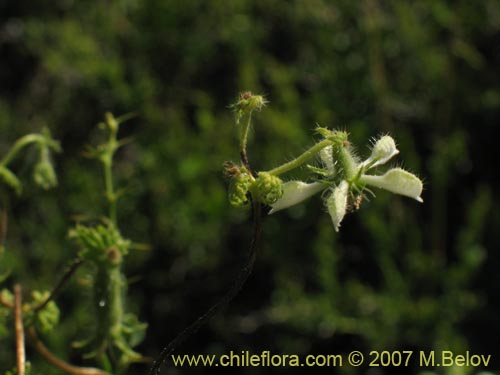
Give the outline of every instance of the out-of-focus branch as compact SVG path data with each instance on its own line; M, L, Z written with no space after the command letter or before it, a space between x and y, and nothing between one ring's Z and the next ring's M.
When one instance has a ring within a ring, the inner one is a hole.
M17 375L25 375L25 342L23 321L22 302L22 290L20 284L16 284L14 287L14 321L15 327L16 349L16 357Z
M50 363L56 367L60 369L66 373L72 375L112 375L98 368L87 367L83 367L75 366L59 358L50 351L39 338L34 328L28 328L28 336L31 344L38 352L41 355Z
M10 302L4 299L3 295L1 293L0 295L0 304L1 304L6 307L10 309L14 309L14 304L13 304Z
M84 260L80 258L76 258L66 269L64 273L56 285L54 286L46 300L32 310L35 312L38 312L44 308L51 300L53 300L62 288L69 280L74 273L84 262Z

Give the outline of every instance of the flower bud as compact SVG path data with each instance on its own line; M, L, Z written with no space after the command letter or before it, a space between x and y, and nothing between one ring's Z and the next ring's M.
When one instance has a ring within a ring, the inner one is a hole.
M336 130L331 130L327 128L322 127L318 127L314 130L324 138L330 140L334 143L335 147L341 146L348 141L348 133L344 131Z
M49 152L47 148L43 148L41 152L41 156L39 161L36 165L34 169L33 176L35 183L45 190L47 190L58 185L57 177L52 164L49 157Z
M108 128L111 132L112 133L117 133L118 131L119 124L117 120L113 115L112 113L108 112L106 112L105 115L105 121Z
M244 115L248 115L254 110L260 110L267 102L262 95L255 95L248 91L249 92L244 92L240 94L238 102L229 106L235 111L237 121L238 123L240 118Z
M230 204L235 207L240 207L245 206L248 202L248 196L247 196L251 183L251 179L247 172L242 172L234 175L230 182L228 196Z
M368 166L369 168L386 163L386 162L399 153L399 151L396 147L395 140L391 137L386 135L381 137L374 145L370 157L363 162L361 166Z
M259 172L258 177L255 181L253 187L255 195L257 200L267 205L271 205L279 200L283 196L283 192L282 183L281 179L269 173L265 172Z

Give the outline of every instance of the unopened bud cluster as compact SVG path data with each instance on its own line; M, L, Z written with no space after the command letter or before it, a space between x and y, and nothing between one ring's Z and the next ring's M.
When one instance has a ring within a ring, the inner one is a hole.
M235 207L245 207L249 202L250 198L267 205L271 205L276 202L282 197L283 193L282 183L281 179L266 172L260 172L256 179L243 167L237 169L236 173L233 165L230 179L228 195L230 204ZM226 175L228 175L227 170L226 171Z
M248 115L255 110L260 110L268 103L262 95L255 95L248 91L240 94L238 101L230 106L236 114L236 122L238 123L241 118L245 115Z

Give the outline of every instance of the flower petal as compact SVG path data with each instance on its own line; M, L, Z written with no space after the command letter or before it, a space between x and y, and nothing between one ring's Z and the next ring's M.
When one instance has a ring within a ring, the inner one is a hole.
M321 160L325 166L327 171L330 176L333 176L335 173L335 164L333 158L333 148L331 145L322 149L319 153Z
M305 183L301 181L290 181L282 184L283 194L281 198L277 200L274 204L271 204L272 209L268 214L272 214L276 212L289 207L297 204L301 202L315 194L325 189L327 187L323 184L318 182L310 183Z
M380 176L362 175L360 178L360 182L384 189L394 193L406 196L415 199L420 202L424 202L420 196L424 187L423 186L422 181L415 175L407 171L400 168L393 168L386 172L384 175Z
M374 145L370 157L363 162L360 166L367 166L370 168L383 164L390 160L391 158L399 153L399 151L396 146L394 139L387 135L381 137Z
M326 204L329 214L330 214L335 231L339 231L340 224L346 214L348 193L349 187L347 182L344 179L332 192L326 200Z

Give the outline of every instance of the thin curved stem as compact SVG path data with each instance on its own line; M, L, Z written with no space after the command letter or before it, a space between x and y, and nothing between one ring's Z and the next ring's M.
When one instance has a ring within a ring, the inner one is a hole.
M17 140L9 151L5 156L0 162L0 166L7 166L15 157L21 149L33 143L41 142L44 138L38 134L29 134L24 136Z
M163 349L151 368L147 375L155 375L159 374L162 365L177 347L198 331L198 329L206 323L222 309L230 303L238 294L252 272L257 254L261 233L262 211L260 202L253 201L253 227L252 238L247 258L243 267L231 287L222 298L211 307L202 315L175 338Z
M30 342L38 352L41 355L50 363L56 367L60 369L65 373L73 375L110 375L109 373L99 369L90 367L81 367L72 365L59 358L52 353L43 343L39 338L36 332L33 328L28 328L28 335Z
M46 300L44 301L33 309L34 312L38 312L42 310L49 302L55 298L55 297L70 279L75 272L84 262L84 260L80 258L76 258L66 269L63 275L55 286L54 286Z

